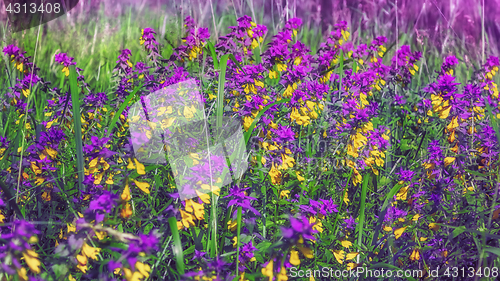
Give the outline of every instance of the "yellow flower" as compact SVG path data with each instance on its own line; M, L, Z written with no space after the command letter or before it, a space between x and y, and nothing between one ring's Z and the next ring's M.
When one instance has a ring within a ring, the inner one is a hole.
M88 260L86 256L82 255L77 255L77 258L76 256L78 263L77 268L84 273L86 273L88 266L87 267Z
M139 182L135 180L133 180L137 187L145 193L148 194L150 194L150 192L148 188L150 187L149 183L145 182Z
M352 242L351 242L347 240L342 240L341 243L342 246L346 248L350 248L348 247L352 246Z
M289 198L289 195L290 191L288 190L282 190L280 193L280 198L285 198L283 197Z
M235 231L237 228L237 221L229 220L227 224L228 224L228 230L233 231Z
M408 227L404 227L396 229L394 233L396 238L396 239L400 238L406 229Z
M208 204L210 203L210 196L208 194L199 192L200 191L196 190L195 191L200 199L205 203Z
M130 203L127 202L124 207L123 209L122 207L121 214L120 212L121 217L125 218L129 218L133 213L133 209L132 211Z
M435 231L440 229L440 226L435 223L430 223L429 225L429 229L434 230L435 230Z
M88 258L95 259L93 260L98 260L97 257L98 253L100 252L100 248L95 248L91 246L90 246L86 243L85 242L82 248L82 254L86 256Z
M276 71L272 70L269 72L269 78L272 79L276 79L278 76Z
M310 217L309 219L309 223L311 224L315 224L311 227L315 230L316 230L321 233L323 232L322 223L322 222L318 220L318 219L314 217Z
M245 131L248 131L250 127L254 120L254 119L249 116L245 116L244 119L244 127Z
M420 258L419 250L415 248L410 256L410 260L414 261L415 260L419 260Z
M298 244L297 247L302 254L307 258L311 259L314 258L314 255L311 249L303 246L301 244ZM300 243L300 241L298 242Z
M293 265L297 266L300 265L300 261L298 253L298 251L292 250L290 254L290 258L289 262Z
M271 180L272 184L276 185L281 183L281 172L277 169L276 168L274 163L273 163L270 171L269 174L271 176Z
M257 48L259 45L256 39L254 38L253 38L251 46L253 50L254 49Z
M270 260L266 267L262 268L262 270L261 271L264 276L269 277L269 279L270 281L273 280L274 276L273 269L273 260Z
M445 167L449 166L450 164L454 162L456 158L454 157L446 157L444 160Z
M204 208L203 204L200 204L195 202L191 199L188 199L186 202L185 210L195 215L195 217L199 220L203 220L204 218Z
M123 268L124 276L125 274L125 279L128 281L140 281L145 276L138 271L136 271L132 272L131 270L127 268Z
M124 201L128 201L131 200L131 195L129 186L128 181L128 179L127 178L125 187L121 195L121 199Z
M195 218L192 214L188 213L181 209L180 211L181 213L181 221L183 226L187 228L191 227L189 226L194 226L195 224L194 220ZM179 227L179 224L178 225Z
M409 187L409 185L405 187L402 187L399 191L396 196L396 200L406 200Z
M330 250L333 252L334 256L336 259L338 263L342 264L344 260L345 256L345 251L341 250Z
M40 273L40 265L41 263L38 258L38 254L32 250L27 250L22 253L22 254L26 262L26 263L32 272L37 273L37 274Z
M140 175L144 175L145 173L145 166L139 162L138 161L135 157L134 160L134 161L136 165L138 174Z
M287 276L285 267L283 266L281 269L280 273L277 276L277 281L284 281L288 280L288 276Z
M21 269L17 270L17 273L19 277L22 281L26 281L28 280L27 271L23 266Z
M347 266L347 270L351 270L357 267L358 265L358 264L351 262L352 263L348 263Z
M184 111L183 113L186 118L190 119L194 117L194 113L196 112L196 107L195 109L194 105L191 105L191 107L184 107Z
M449 115L451 108L451 106L448 106L447 108L440 112L439 113L439 118L442 119L446 119Z
M68 67L64 66L66 67L63 67L62 72L66 75L64 76L68 77L70 72Z
M143 276L147 278L149 277L149 273L151 269L149 265L141 262L136 262L135 267Z
M285 71L287 69L287 65L279 62L277 64L277 68L279 72Z

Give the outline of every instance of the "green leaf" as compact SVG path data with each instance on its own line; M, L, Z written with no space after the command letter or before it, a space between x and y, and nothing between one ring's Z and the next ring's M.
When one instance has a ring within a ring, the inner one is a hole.
M487 251L496 255L499 257L500 257L500 248L496 248L492 247L490 248L485 248L485 251Z
M459 227L454 229L451 234L451 238L454 238L466 231L466 227L465 226L461 226Z
M178 272L182 275L184 274L185 270L184 260L183 255L182 246L177 226L177 221L175 217L171 217L168 219L174 242L173 251L174 255L176 259L176 267Z
M214 46L212 42L210 41L208 41L206 47L204 47L208 49L208 51L209 51L214 63L214 68L217 69L219 68L219 62L217 58L217 54L216 54Z

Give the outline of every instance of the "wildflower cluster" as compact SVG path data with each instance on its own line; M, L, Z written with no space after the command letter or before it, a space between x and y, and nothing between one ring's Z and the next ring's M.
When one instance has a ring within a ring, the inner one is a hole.
M0 120L6 127L0 134L0 275L10 280L147 280L258 280L288 280L291 269L317 270L326 265L344 270L388 264L404 269L431 269L439 266L474 267L482 263L494 266L495 258L486 255L487 250L500 247L494 237L499 228L498 175L500 100L497 82L500 61L492 56L463 84L462 61L453 55L446 55L427 78L420 74L422 53L406 44L394 50L387 47L388 39L380 35L369 42L354 44L346 21L335 24L314 54L302 38L302 19L290 18L276 35L268 36L266 27L243 15L214 46L207 28L199 27L190 16L184 19L185 34L178 45L167 51L153 28L143 28L139 42L144 48L144 58L126 48L116 54L112 88L94 87L69 53L55 53L59 88L49 86L27 54L12 44L2 50L10 62L6 71L15 78L0 100ZM236 142L245 153L234 156ZM77 86L68 81L76 75Z

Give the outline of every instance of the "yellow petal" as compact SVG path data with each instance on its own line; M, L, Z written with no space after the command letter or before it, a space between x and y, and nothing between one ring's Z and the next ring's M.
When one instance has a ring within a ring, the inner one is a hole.
M410 256L410 260L419 260L420 258L419 250L418 249L414 249L411 255Z
M145 174L145 166L143 164L139 163L137 159L135 158L134 157L134 161L136 165L138 174L143 175Z
M429 229L434 230L439 230L440 226L435 223L430 223L429 225Z
M147 278L149 277L149 272L151 269L149 265L140 262L136 262L135 266L138 271Z
M300 265L300 261L298 253L298 251L292 250L290 256L290 262L291 264L296 266Z
M128 164L127 168L130 169L135 169L135 167L130 158L128 160Z
M17 273L19 277L22 281L26 281L28 280L27 271L23 266L21 269L17 270Z
M446 157L444 160L445 167L449 166L450 164L454 162L456 158L454 157Z
M124 190L121 195L121 199L124 201L128 201L131 200L131 196L130 189L128 183L128 179L127 182L125 186Z
M352 242L351 242L347 240L342 240L341 243L342 246L346 248L350 248L348 247L352 246Z
M297 245L298 248L303 255L307 258L312 259L314 257L313 252L311 249L300 245Z
M149 183L145 182L139 182L135 180L133 180L137 187L145 193L148 194L150 194L150 192L148 188L150 187Z
M448 106L447 108L439 113L439 118L442 119L446 119L449 115L451 108L451 106Z
M352 260L360 253L356 252L351 252L353 253L348 253L346 256L346 260Z
M40 273L40 268L39 268L41 263L38 258L38 254L32 250L26 250L26 251L22 253L27 265L29 266L30 270L37 274Z
M347 270L351 270L357 267L359 265L356 263L351 263L353 262L349 263L348 262L347 269Z
M335 251L333 249L332 251L337 261L341 264L343 264L344 258L345 260L345 252L343 250L339 250Z
M208 194L202 193L197 190L195 190L195 191L200 199L205 203L208 204L210 204L210 196Z
M73 224L67 224L67 231L68 233L75 232L76 230L76 226Z
M270 260L266 267L262 268L262 270L261 271L264 276L269 277L270 280L273 280L274 275L273 268L273 260Z
M95 248L91 246L90 246L86 243L85 242L82 248L82 253L87 257L92 259L97 260L97 256L100 251L100 249L99 248Z
M406 200L407 196L408 188L409 190L409 185L405 187L402 187L399 191L396 196L396 200Z
M407 227L404 227L396 229L394 233L396 238L396 239L400 238L402 234L403 234Z

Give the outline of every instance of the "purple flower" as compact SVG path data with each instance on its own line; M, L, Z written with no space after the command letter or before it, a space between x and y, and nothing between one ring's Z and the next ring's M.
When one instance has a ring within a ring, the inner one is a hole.
M19 52L20 50L17 46L13 45L9 45L5 47L4 47L3 51L6 56L17 58L19 56Z
M111 213L114 207L118 204L119 200L119 196L108 191L104 190L102 194L97 198L91 201L89 207L85 213L91 216L95 216L96 222L97 224L103 220L106 213Z
M208 253L201 251L199 251L195 249L194 255L192 260L200 260L205 259L205 255Z
M151 28L144 28L142 32L142 36L140 39L141 46L143 43L147 51L156 50L156 46L158 43L155 39L154 35L157 33Z
M235 186L229 190L229 195L224 197L225 198L233 198L228 202L228 207L231 206L235 205L237 207L242 207L242 211L244 212L249 211L253 212L256 216L260 216L260 213L251 205L252 201L257 200L256 198L252 197L246 195L246 190L248 190L248 188L244 189L240 189L239 187ZM237 213L236 209L233 214L233 217L235 217Z
M341 225L347 229L352 230L354 230L355 226L357 223L354 218L353 218L351 214L349 217L350 218L344 219L344 223Z
M441 68L442 70L442 72L446 72L459 63L458 59L454 56L448 56L443 63Z
M406 103L406 100L403 99L403 96L397 95L396 93L395 98L395 102L397 105L401 105Z
M76 65L76 62L73 62L74 58L70 57L65 53L59 53L55 55L55 61L58 63L62 64L66 67L70 66L71 65Z
M412 178L415 173L415 172L409 170L405 170L402 168L399 169L401 170L397 173L400 177L399 181L411 182Z
M293 217L290 217L291 228L281 227L283 237L289 239L294 243L298 242L301 237L305 239L315 240L314 234L318 232L313 229L313 224L310 224L306 216L302 216L299 220Z

